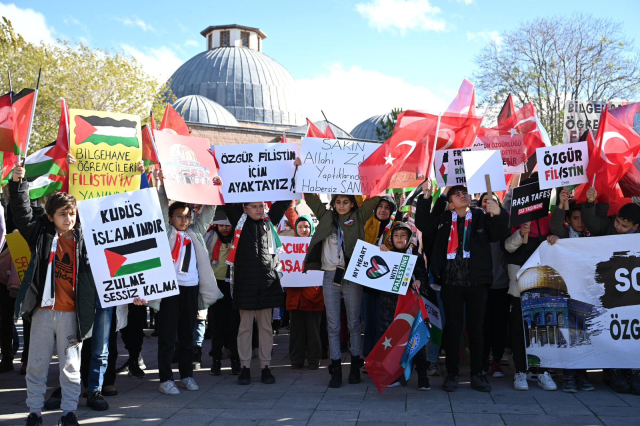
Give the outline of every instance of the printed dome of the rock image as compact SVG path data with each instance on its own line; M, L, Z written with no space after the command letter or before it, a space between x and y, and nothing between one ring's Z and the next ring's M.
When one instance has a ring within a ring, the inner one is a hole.
M536 289L545 289L558 290L568 295L568 289L564 280L556 270L548 266L539 266L530 268L520 275L518 282L521 292Z
M219 104L232 114L239 121L252 122L267 125L302 125L305 121L299 110L295 80L285 68L273 59L262 53L262 44L266 36L260 29L233 24L209 27L200 33L207 39L207 50L195 56L183 64L171 77L170 88L178 98L191 95L203 96Z

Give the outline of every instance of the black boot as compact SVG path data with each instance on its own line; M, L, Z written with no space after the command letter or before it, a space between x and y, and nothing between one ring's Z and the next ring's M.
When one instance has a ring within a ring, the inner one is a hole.
M240 359L233 359L232 357L231 362L231 375L240 375L241 371Z
M361 382L360 372L360 368L362 365L360 356L355 356L351 355L351 364L349 376L348 381L349 384L357 384Z
M219 359L213 359L212 368L211 366L210 374L216 376L220 376L221 374L221 360Z
M87 400L87 405L94 410L99 411L104 411L109 408L108 404L102 396L101 392L95 392L88 395Z
M341 387L342 381L342 374L341 359L337 360L332 360L328 368L329 372L331 375L331 379L329 385L330 388L337 388Z
M202 358L202 348L200 347L195 347L194 350L194 358L192 363L193 365L193 370L197 370L201 368Z
M242 367L241 373L238 377L237 381L239 385L249 385L251 382L250 373L250 369L247 367Z

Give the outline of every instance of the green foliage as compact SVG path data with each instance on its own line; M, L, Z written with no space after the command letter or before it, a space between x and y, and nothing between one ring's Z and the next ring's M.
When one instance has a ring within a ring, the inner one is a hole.
M39 68L42 68L42 73L29 152L33 152L56 139L60 114L60 98L64 98L69 108L125 113L139 115L144 122L148 121L149 111L153 109L156 120L159 125L167 100L174 101L176 97L169 91L166 83L162 85L144 71L141 65L134 59L122 53L116 53L91 48L80 43L72 44L67 41L59 41L54 45L28 43L20 35L15 32L9 20L3 17L0 23L0 62L3 73L10 70L13 89L15 93L24 88L35 88ZM5 93L10 90L7 77L0 79L0 92Z
M376 134L379 141L384 142L391 137L396 123L398 115L403 112L403 108L395 108L380 121L380 127L376 128Z

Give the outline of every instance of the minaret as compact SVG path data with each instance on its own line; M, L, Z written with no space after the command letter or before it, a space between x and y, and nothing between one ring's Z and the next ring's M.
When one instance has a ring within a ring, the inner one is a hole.
M247 48L261 52L263 40L267 38L266 34L259 29L235 24L227 25L210 26L201 32L201 35L207 39L207 50L210 50L222 47L228 47Z

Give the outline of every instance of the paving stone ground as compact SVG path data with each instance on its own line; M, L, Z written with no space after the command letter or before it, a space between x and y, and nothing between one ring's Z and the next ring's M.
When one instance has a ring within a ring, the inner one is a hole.
M156 425L187 425L272 426L353 425L373 426L380 425L486 425L547 426L592 425L625 426L640 425L640 396L620 395L612 392L602 382L602 373L591 373L590 377L596 386L596 391L571 394L544 391L531 381L529 392L519 392L512 389L512 369L504 366L506 377L499 379L490 378L492 393L480 393L469 388L468 371L463 370L461 384L457 392L448 394L441 389L442 377L431 377L431 391L418 391L415 377L409 382L409 386L388 389L380 396L368 375L363 375L363 382L357 385L344 384L340 389L328 389L327 361L316 371L289 369L287 330L275 338L272 366L277 382L273 386L260 383L258 362L255 358L252 365L253 382L250 386L237 386L236 376L230 376L229 360L223 360L223 375L216 377L209 374L211 360L205 355L202 368L193 374L201 390L195 392L181 391L180 396L168 396L158 393L157 338L150 337L144 340L143 355L147 367L145 379L135 379L121 374L115 382L119 395L106 398L110 406L108 411L98 412L87 409L84 398L80 400L77 414L81 424ZM19 365L16 360L16 371L0 374L0 425L23 425L29 410L25 405L26 389L24 376L18 374ZM57 386L58 366L54 356L49 373L49 393ZM61 411L43 412L45 426L57 424ZM127 354L120 341L118 367L126 360ZM343 373L346 381L349 359L344 352ZM206 340L204 350L208 352L211 340Z

